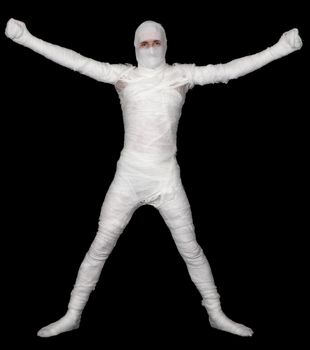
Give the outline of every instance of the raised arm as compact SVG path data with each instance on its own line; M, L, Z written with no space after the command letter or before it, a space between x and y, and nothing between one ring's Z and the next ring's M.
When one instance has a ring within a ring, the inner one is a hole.
M6 36L19 44L29 48L51 60L61 65L88 76L99 81L114 84L126 70L130 69L129 66L121 64L112 64L99 62L89 58L85 57L74 51L63 47L46 42L32 35L27 29L25 23L11 18L7 24L5 32Z
M220 64L203 66L195 66L192 74L193 84L203 85L211 83L216 83L220 82L227 83L229 80L238 78L260 68L265 65L273 61L289 54L301 48L302 46L302 41L298 34L298 30L296 28L284 33L276 44L258 53L240 58L224 64Z

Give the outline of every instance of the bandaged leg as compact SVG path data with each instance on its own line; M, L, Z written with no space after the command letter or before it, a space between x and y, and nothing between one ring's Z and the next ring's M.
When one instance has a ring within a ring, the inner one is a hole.
M102 206L98 231L96 236L80 267L74 287L72 291L67 313L59 320L43 328L38 332L38 336L45 337L55 336L55 335L75 329L79 327L82 312L89 298L90 294L95 288L100 276L100 274L105 262L115 245L118 238L129 221L136 207L132 194L128 188L126 183L127 182L116 176L107 194Z
M211 326L218 329L242 336L250 336L254 333L250 328L235 322L226 317L221 308L220 301L220 297L217 291L209 264L201 248L196 241L190 206L185 192L182 186L180 186L173 199L162 203L159 210L171 232L177 247L187 266L188 271L192 280L199 291L203 299L202 303L206 308Z

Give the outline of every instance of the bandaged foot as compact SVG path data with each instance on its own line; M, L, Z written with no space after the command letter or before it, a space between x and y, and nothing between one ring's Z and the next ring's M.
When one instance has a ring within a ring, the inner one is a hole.
M214 328L234 334L241 336L252 336L253 334L253 330L241 324L235 322L230 319L220 310L219 311L209 312L209 319L210 325Z
M61 333L73 330L79 328L81 316L81 312L69 309L66 314L62 318L57 321L46 326L40 329L37 334L40 337L49 337L57 335Z

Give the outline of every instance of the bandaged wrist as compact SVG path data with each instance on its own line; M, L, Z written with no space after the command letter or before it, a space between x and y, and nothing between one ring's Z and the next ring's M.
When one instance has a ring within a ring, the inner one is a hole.
M278 59L291 53L294 51L290 45L282 41L279 41L274 45L268 48L270 53L274 59Z

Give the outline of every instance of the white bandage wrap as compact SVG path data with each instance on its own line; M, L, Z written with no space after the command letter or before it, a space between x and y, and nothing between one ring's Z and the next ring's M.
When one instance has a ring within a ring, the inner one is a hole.
M167 44L165 33L161 25L150 21L144 22L137 30L135 36L135 45L138 68L130 65L101 63L85 57L73 51L43 41L31 35L21 21L9 20L6 35L18 43L28 47L57 63L103 82L114 84L119 96L122 108L125 131L124 146L117 164L117 171L103 203L100 216L98 232L82 263L73 289L68 307L70 311L64 318L40 331L40 336L49 336L78 327L79 318L92 290L94 290L105 262L135 210L142 205L149 204L157 208L170 230L178 250L184 259L190 276L200 293L210 317L210 323L214 327L240 335L247 336L253 333L249 328L231 321L222 312L219 297L208 261L196 240L190 205L182 185L179 167L176 158L177 147L176 142L178 124L187 91L194 86L221 82L225 83L255 70L272 61L290 53L301 47L298 31L285 33L277 44L259 53L238 59L225 64L210 65L198 67L193 64L179 64L169 65L164 61ZM157 50L146 50L139 47L142 40L160 40L162 46Z
M151 21L145 21L138 27L135 33L134 43L136 56L138 67L142 67L152 69L162 66L166 63L165 58L167 47L167 41L165 31L163 27L158 23ZM151 41L159 41L160 45L155 47L145 48L140 47L140 44L145 41Z

